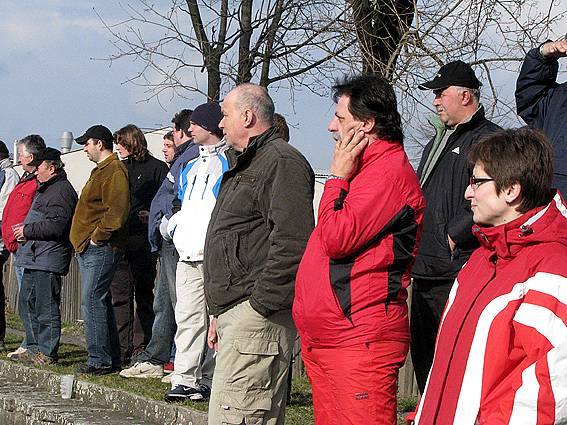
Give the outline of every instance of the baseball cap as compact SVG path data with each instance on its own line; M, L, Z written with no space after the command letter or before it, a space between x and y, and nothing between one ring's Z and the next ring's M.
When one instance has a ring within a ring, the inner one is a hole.
M108 128L104 126L99 124L100 125L95 125L91 127L81 136L75 139L77 143L82 145L86 144L88 140L92 138L110 142L112 143L113 139L112 132Z
M28 165L35 167L39 166L44 160L60 160L61 154L59 150L49 147L48 147L34 155L34 158Z
M419 89L424 90L437 90L444 89L450 86L458 86L473 89L478 89L481 85L470 65L460 60L459 60L445 64L441 67L433 80L419 84Z

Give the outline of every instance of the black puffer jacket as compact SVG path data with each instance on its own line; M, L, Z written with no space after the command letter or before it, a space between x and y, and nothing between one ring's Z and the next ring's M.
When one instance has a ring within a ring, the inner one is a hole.
M28 269L46 271L64 275L68 272L70 260L73 252L73 248L69 240L69 232L73 215L77 201L77 194L67 178L65 171L62 170L49 180L39 185L30 209L24 221L24 234L26 241L16 252L16 265Z
M150 211L151 203L166 176L168 172L168 168L165 162L157 159L148 153L143 160L137 160L131 157L128 158L123 161L128 171L130 195L130 210L127 223L128 233L128 249L133 250L140 249L141 245L145 245L149 244L148 237L148 223L141 222L137 214L142 210Z
M468 122L458 125L453 133L449 138L445 147L434 166L426 181L422 183L422 189L426 202L423 221L423 231L419 251L412 272L414 278L433 280L454 279L478 243L471 230L473 224L470 203L463 198L470 176L470 167L467 159L470 146L482 136L498 130L498 126L485 118L484 110L481 106ZM423 168L432 148L433 140L425 147L417 174L421 178ZM448 243L448 233L458 246L452 255Z
M216 204L209 223L204 258L205 293L211 315L219 315L235 305L248 299L255 310L266 317L277 311L291 309L294 295L295 275L308 239L314 227L313 207L314 183L314 173L305 158L295 149L277 135L273 127L262 134L251 139L247 148L241 154L235 154L233 150L228 151L231 167L223 176Z
M516 98L517 112L529 126L542 130L549 138L553 146L554 154L554 187L558 189L564 198L567 196L567 83L558 84L556 80L558 75L559 64L557 58L544 59L537 48L529 51L523 63L517 82L515 94Z

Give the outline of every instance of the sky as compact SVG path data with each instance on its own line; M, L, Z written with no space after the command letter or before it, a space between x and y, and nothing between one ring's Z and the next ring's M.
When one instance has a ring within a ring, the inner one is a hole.
M72 131L76 138L92 125L102 123L114 131L129 123L133 123L145 130L169 126L172 116L181 108L192 108L206 101L204 97L197 95L190 99L162 96L160 104L156 101L143 102L145 95L142 88L124 82L140 69L140 64L127 59L110 63L102 59L117 51L110 41L111 37L96 14L102 15L107 22L115 22L124 18L125 14L117 1L67 0L0 0L0 102L0 138L12 149L15 140L33 133L41 134L49 145L57 147L62 131ZM332 139L326 129L334 111L334 105L330 97L319 97L306 91L295 92L292 97L286 88L271 93L275 100L276 109L286 117L291 125L291 141L307 158L314 168L326 169L330 161L333 146ZM410 148L407 155L415 157L418 153Z

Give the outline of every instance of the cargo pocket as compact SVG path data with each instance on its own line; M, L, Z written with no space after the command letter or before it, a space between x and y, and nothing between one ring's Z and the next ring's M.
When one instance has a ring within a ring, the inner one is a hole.
M224 392L220 394L220 423L223 425L263 425L266 414L271 408L271 397L264 396L255 396L242 392Z
M230 374L226 380L228 389L235 390L243 390L248 391L261 390L265 391L270 388L274 363L279 351L279 345L277 341L255 338L240 338L233 341L233 350L234 360L227 363L232 365Z

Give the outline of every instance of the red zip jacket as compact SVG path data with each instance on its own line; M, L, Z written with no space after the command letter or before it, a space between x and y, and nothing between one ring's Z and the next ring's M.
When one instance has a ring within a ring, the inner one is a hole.
M532 210L511 222L495 227L472 227L481 244L460 272L450 294L439 331L433 364L416 418L416 424L423 425L498 425L529 424L546 425L567 423L567 208L557 193L549 206Z
M406 288L410 281L410 269L415 257L421 231L422 213L425 203L417 177L400 143L376 139L363 152L357 172L350 182L334 179L327 181L319 207L318 222L310 238L297 273L293 316L304 346L317 348L349 346L379 340L409 341Z
M18 184L14 188L10 194L3 212L2 217L1 228L3 241L6 248L10 253L15 253L18 248L18 243L15 238L11 227L15 224L23 222L32 204L38 185L35 174L27 174L23 175Z

